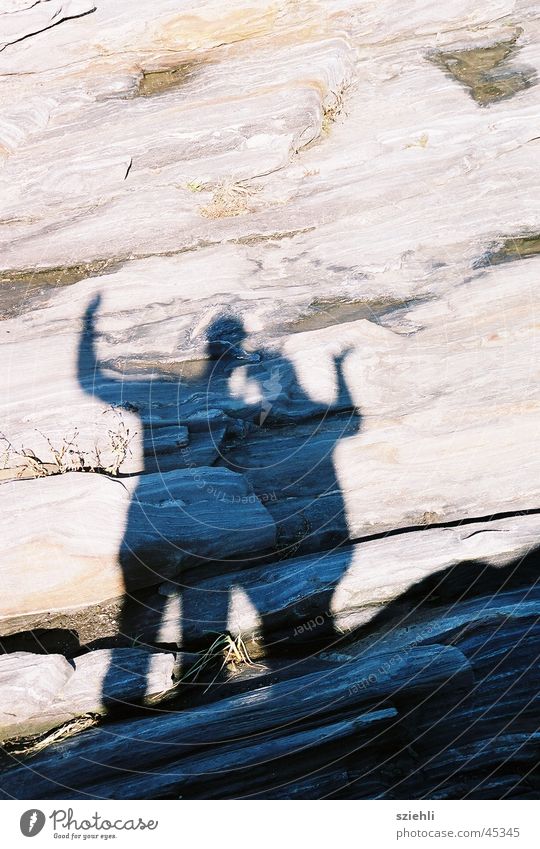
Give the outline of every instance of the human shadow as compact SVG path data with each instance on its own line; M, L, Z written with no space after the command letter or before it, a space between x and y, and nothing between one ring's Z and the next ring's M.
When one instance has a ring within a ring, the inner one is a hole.
M266 625L273 588L261 603L261 592L254 594L249 567L258 561L274 564L278 576L281 561L302 552L341 545L349 539L344 504L333 457L338 441L357 432L362 420L352 400L342 371L347 350L333 357L335 388L331 404L314 402L301 385L292 362L278 353L267 349L248 350L245 326L233 315L225 314L212 321L206 333L206 359L174 369L153 368L151 374L105 367L96 354L96 319L101 302L98 294L86 308L78 355L78 380L85 392L104 403L139 417L144 460L131 485L131 501L119 556L126 591L118 620L118 645L179 646L184 650L200 650L228 631L232 607L232 588L210 594L198 587L204 574L234 575L234 589L256 600L264 651L274 650ZM223 523L225 515L236 516L225 535L223 553L197 554L197 516L185 517L186 509L162 509L153 503L162 491L161 503L183 504L183 492L208 504L209 525ZM243 501L210 480L214 472L249 482L245 504L256 504L259 516L248 529L243 527ZM311 615L320 618L329 637L334 633L331 606L332 593L348 566L345 557L340 575L333 574L316 599ZM111 711L115 706L108 696L122 654L112 652L109 673L104 680L103 699ZM240 530L254 537L246 550L235 553L235 539ZM171 621L170 598L180 602L174 613ZM149 674L151 656L148 652L148 664L140 673ZM178 496L177 480L182 480L184 488Z

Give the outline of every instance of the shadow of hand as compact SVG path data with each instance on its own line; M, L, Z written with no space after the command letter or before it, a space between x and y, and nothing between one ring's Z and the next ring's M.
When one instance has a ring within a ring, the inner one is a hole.
M356 346L352 345L347 345L344 349L337 354L333 355L333 360L337 370L340 371L342 370L344 361L350 353L354 352Z
M85 336L93 337L95 333L95 316L99 309L101 303L102 297L100 293L97 293L89 303L85 311L83 319L83 324Z

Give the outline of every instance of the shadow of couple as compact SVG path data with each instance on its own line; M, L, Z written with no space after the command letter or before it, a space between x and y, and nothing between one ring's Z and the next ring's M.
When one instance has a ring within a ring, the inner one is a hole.
M125 589L119 621L118 645L132 645L134 640L151 647L175 644L185 650L202 649L230 630L233 591L242 590L260 620L260 639L267 654L276 649L276 616L286 619L287 606L296 604L298 585L289 599L280 599L277 613L273 593L283 560L302 553L340 546L348 540L346 515L334 459L337 442L359 431L362 419L353 402L342 369L349 348L333 357L334 387L332 404L315 402L301 385L294 364L279 352L267 349L253 350L242 321L231 313L221 314L207 326L205 359L144 371L129 367L106 367L97 354L97 318L102 298L98 294L86 308L78 355L78 381L85 392L102 403L138 416L145 463L131 484L131 500L119 555ZM303 615L324 625L318 632L329 643L336 637L331 609L332 593L349 564L344 556L338 575L333 571L313 595ZM219 489L240 478L251 495L232 504L230 493L220 498ZM223 542L223 553L197 554L197 537L215 538L217 532ZM264 587L253 585L251 565L265 563L272 569L272 580ZM107 702L115 664L121 664L121 653L112 651L109 674L103 684L103 700ZM154 502L160 491L170 509L159 509ZM194 510L187 509L181 493L189 491ZM197 512L198 500L207 504L203 519ZM171 596L179 602L171 622ZM215 584L202 580L205 576L218 577ZM299 570L298 582L311 580ZM171 640L165 634L175 632L180 635ZM179 504L171 515L170 503ZM153 588L140 595L138 588ZM178 481L183 487L178 497Z

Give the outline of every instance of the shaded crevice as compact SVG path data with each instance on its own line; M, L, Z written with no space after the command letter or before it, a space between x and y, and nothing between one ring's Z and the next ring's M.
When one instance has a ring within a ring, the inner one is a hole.
M506 238L502 243L497 243L488 248L486 252L473 263L473 268L478 269L513 261L532 257L540 254L540 234L536 233L530 235L511 237Z
M138 84L135 94L136 97L147 97L158 96L180 87L189 79L191 78L195 70L199 68L201 63L185 63L175 68L158 69L153 71L144 70Z
M473 99L482 107L507 99L535 84L537 79L536 70L531 66L514 67L510 63L520 48L516 44L517 39L521 33L517 33L512 39L499 42L491 46L460 50L439 52L427 58L466 88Z
M524 508L526 509L502 511L483 516L466 517L459 519L440 522L434 522L422 525L415 525L405 526L390 530L379 532L369 535L363 535L349 540L353 544L371 541L393 536L436 529L453 528L484 522L496 521L502 519L534 515L540 515L540 508ZM483 529L475 533L484 533Z
M78 13L68 14L53 20L47 25L33 31L25 34L5 43L0 44L0 53L8 47L19 43L49 30L62 23L84 17L96 11L97 6L92 6L92 7Z

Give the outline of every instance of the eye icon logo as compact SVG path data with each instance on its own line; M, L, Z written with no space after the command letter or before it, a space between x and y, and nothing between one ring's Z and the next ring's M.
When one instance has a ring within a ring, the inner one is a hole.
M20 828L23 835L28 837L32 837L40 833L44 826L46 819L45 814L40 810L34 808L23 813L20 819Z

